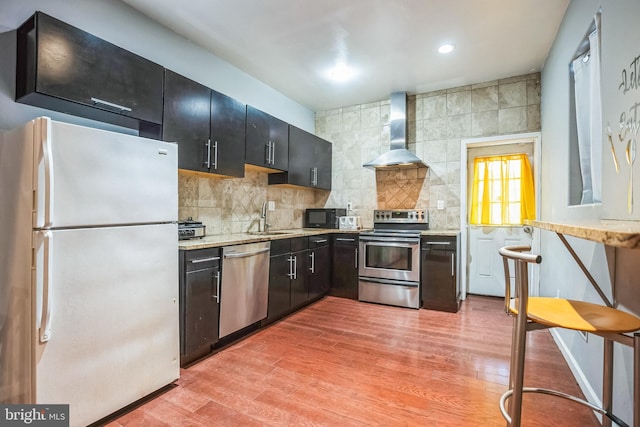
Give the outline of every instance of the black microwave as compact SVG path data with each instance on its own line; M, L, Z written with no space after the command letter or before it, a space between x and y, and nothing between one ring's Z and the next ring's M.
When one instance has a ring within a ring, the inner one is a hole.
M334 208L315 208L313 209L305 209L304 227L309 228L339 228L339 216L346 216L346 209Z

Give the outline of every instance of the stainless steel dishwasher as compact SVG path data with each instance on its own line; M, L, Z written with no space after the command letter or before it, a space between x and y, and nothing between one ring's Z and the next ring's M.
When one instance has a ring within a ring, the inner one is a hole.
M270 242L256 243L223 247L222 277L220 295L220 311L219 334L221 338L263 319L267 317L268 298L269 260Z

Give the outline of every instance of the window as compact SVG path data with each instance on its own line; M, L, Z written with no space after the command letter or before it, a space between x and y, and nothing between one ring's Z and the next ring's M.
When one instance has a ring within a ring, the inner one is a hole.
M474 177L472 185L470 224L483 225L522 225L525 220L535 220L535 201L532 168L526 154L507 155L474 158Z

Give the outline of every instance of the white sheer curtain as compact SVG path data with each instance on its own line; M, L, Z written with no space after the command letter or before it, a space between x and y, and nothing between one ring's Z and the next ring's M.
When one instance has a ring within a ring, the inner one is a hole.
M574 60L573 64L577 130L579 155L583 187L581 204L597 203L601 201L602 190L601 186L602 180L602 127L600 77L600 24L598 15L595 19L595 30L589 34L589 51Z

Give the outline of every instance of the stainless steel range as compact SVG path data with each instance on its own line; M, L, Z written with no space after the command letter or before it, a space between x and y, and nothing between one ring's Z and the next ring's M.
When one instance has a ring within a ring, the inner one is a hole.
M409 210L374 210L374 230L360 233L359 301L371 302L418 309L420 305L420 232L428 229L428 212L418 209Z

